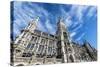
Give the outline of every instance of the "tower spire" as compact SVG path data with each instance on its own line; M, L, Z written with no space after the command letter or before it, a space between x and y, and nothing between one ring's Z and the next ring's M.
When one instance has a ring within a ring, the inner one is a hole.
M34 19L30 21L28 25L25 29L27 29L31 31L33 31L37 28L38 20L39 22L39 17L38 16L34 18L32 18Z
M34 18L33 19L31 22L32 23L34 23L35 21L36 25L39 20L39 16L38 16Z
M58 55L62 55L63 60L61 61L66 62L71 62L69 61L74 62L75 61L74 54L74 50L70 41L69 35L66 25L65 26L64 22L63 18L59 18L58 27L57 33L58 37L58 40L60 44L56 44L62 46L57 48L61 48L59 50L63 51L62 52L62 53ZM71 49L71 53L69 55L69 53ZM72 59L70 59L71 56ZM65 47L66 47L66 48L65 49Z
M58 24L61 23L65 22L63 21L65 20L61 17L59 17L58 20Z

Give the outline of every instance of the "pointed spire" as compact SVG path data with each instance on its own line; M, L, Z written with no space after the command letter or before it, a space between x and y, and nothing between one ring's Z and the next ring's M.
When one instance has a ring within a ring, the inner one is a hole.
M64 18L63 17L59 17L58 20L58 25L63 26L67 27L66 26L64 22Z
M58 23L63 22L63 18L62 17L58 17Z
M38 16L34 18L33 18L32 22L35 22L33 21L38 22L39 20L39 16Z
M35 21L38 22L39 20L39 16L37 16Z

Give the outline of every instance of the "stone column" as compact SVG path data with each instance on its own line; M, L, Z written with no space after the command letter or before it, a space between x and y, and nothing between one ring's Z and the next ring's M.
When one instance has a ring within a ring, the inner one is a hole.
M46 44L45 53L46 53L43 59L43 64L47 63L46 62L46 59L48 51L49 39L48 39Z
M62 60L65 64L67 61L66 51L65 48L64 39L63 32L61 32L61 42L62 50L63 58Z

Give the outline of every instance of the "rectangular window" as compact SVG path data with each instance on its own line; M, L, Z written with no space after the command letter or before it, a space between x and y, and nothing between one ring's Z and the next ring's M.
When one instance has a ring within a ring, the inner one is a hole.
M43 38L41 41L41 44L45 44L45 40Z
M34 44L30 44L27 46L27 50L28 49L32 50L34 48Z
M34 52L36 52L38 47L38 44L35 44L34 48Z
M38 51L39 53L42 47L42 45L39 45Z
M48 52L47 52L49 56L50 52L50 48L48 46Z
M50 55L52 50L52 48L50 47L48 47L48 55Z
M19 40L18 43L19 45L21 42L21 40Z
M31 41L35 40L34 39L34 36L33 35Z
M30 50L32 50L34 48L34 44L31 44Z
M27 47L27 49L29 49L31 45L32 44L28 44Z
M44 48L44 44L43 46L42 44L41 51L40 53L43 53Z
M35 43L37 41L37 37L35 37L34 40Z

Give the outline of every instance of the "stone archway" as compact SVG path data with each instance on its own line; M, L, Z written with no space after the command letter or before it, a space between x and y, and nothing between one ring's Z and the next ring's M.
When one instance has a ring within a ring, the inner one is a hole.
M34 64L36 65L41 65L43 63L38 62L36 63Z
M18 66L24 66L24 64L17 64L19 65L15 65Z
M34 64L37 65L41 65L39 64Z
M15 66L24 66L28 65L28 63L22 62L18 63L15 63L14 67Z
M69 57L72 63L73 61L74 63L74 59L72 55L69 56Z

